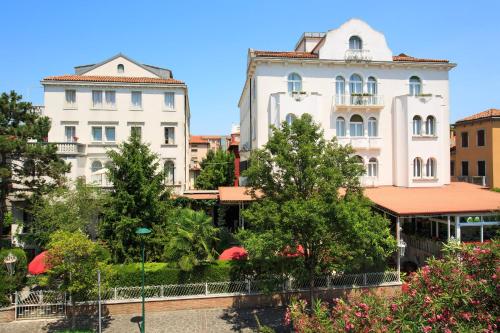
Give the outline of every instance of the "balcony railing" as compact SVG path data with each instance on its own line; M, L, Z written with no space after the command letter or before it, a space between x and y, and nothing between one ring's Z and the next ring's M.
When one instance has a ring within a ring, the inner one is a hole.
M111 181L109 181L109 180L105 173L98 173L100 174L95 174L91 175L91 184L94 185L102 187L112 187L113 185Z
M345 60L348 61L371 61L372 59L371 55L369 51L370 50L362 49L350 49L345 52Z
M80 143L74 142L57 142L59 143L54 143L57 147L57 153L63 155L80 155L85 153L85 145Z
M457 181L464 182L466 182L478 185L485 187L487 183L486 180L486 176L457 176Z
M343 145L347 145L347 144L351 145L354 149L380 149L381 147L381 138L377 137L337 137L338 142Z
M379 108L384 106L383 96L379 95L367 94L348 94L344 95L336 95L334 103L338 107L358 107L362 108L373 107Z
M401 235L402 239L406 242L408 247L421 251L425 252L430 255L437 256L441 254L442 247L443 247L442 242L429 239L422 238L411 235L407 235L402 233Z

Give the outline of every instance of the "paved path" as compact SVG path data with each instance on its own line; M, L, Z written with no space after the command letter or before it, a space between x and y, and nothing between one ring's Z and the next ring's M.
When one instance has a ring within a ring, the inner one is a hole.
M265 308L267 309L249 310L215 309L185 310L151 313L146 313L146 332L151 333L179 333L183 332L196 333L257 332L257 324L254 313L262 324L270 326L278 332L286 332L281 325L283 316L283 309L275 308ZM68 322L63 320L39 320L35 321L21 321L5 324L0 324L0 333L23 333L56 332L67 327ZM139 333L139 328L137 323L141 319L136 315L118 315L106 319L102 329L104 333ZM91 327L88 321L77 323L82 328Z

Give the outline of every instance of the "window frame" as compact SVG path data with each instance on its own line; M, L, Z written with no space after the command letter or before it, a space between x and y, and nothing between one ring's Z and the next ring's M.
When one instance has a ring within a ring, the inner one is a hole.
M486 161L484 160L478 160L477 163L477 176L486 177ZM480 169L479 164L482 163L483 163L484 173L484 175L480 175Z
M336 137L345 137L347 136L346 127L346 121L344 117L340 116L338 116L335 120ZM339 134L339 127L342 133ZM339 126L340 125L342 126Z
M64 109L76 109L77 107L77 98L76 89L65 89L65 96L64 105ZM73 93L74 101L72 102L68 102L68 93L71 92Z
M103 142L103 126L91 126L91 136L92 142L96 143L100 142L99 143ZM96 133L95 130L99 130L100 132L100 139L96 139L95 134Z
M350 117L349 124L349 136L352 137L357 137L355 138L363 137L365 136L364 129L365 131L364 124L364 120L362 116L358 114L354 114ZM354 117L357 116L361 118L361 122L359 121L353 121L352 118ZM353 135L352 130L354 127L356 135ZM361 130L361 135L357 135L360 128Z
M461 147L462 148L468 148L469 146L469 135L468 131L464 131L460 133L460 137L461 143L460 141ZM466 140L464 142L464 138L465 136Z
M361 38L357 35L351 35L348 42L349 46L349 50L362 50L363 48L363 42ZM356 43L359 43L359 45L356 45Z
M427 178L436 179L437 177L437 162L435 158L431 157L427 159L426 164L426 176Z
M64 142L68 142L72 143L77 141L75 139L76 137L76 126L72 125L65 125L64 128L64 136L66 141ZM69 140L67 134L68 134L67 130L69 129L71 128L73 129L72 134L73 134Z
M461 163L461 176L464 177L468 177L470 173L469 162L468 160L462 160ZM467 173L465 176L464 171L464 165L465 165L467 166L466 171L467 169Z
M437 123L436 118L432 115L428 115L425 121L425 135L428 136L436 136L436 127ZM428 125L431 124L431 126Z
M301 75L296 72L293 72L287 75L287 90L289 94L299 93L303 91L303 80Z
M163 126L164 132L164 145L174 145L176 144L175 133L175 127L173 126ZM172 136L168 135L170 134L170 130L172 130ZM172 137L172 142L168 142L170 141L170 137Z
M485 147L486 145L486 133L485 129L478 129L476 132L476 146L479 147ZM479 143L480 143L479 137L480 139L479 133L482 132L482 142L481 146Z
M171 111L175 110L175 92L164 92L163 104L164 110ZM171 106L167 104L167 95L170 96L171 96L172 100Z
M373 157L369 159L367 166L367 175L370 177L377 178L379 173L378 172L378 159L374 157Z
M423 162L422 158L418 157L415 157L413 160L413 179L419 179L423 178Z
M423 87L422 79L419 76L413 75L409 78L408 83L409 81L409 96L417 96L422 95Z
M130 138L133 134L134 130L138 130L139 135L139 139L142 140L142 127L144 126L138 125L131 125L130 128Z
M165 185L170 186L175 186L175 175L176 171L175 160L169 159L168 159L164 161L163 166L165 177L164 176L165 181ZM170 177L167 178L168 175L169 177L169 173L166 171L171 171L171 180ZM167 169L167 163L170 167L171 165L171 168Z
M117 65L117 73L120 74L124 74L125 69L124 65L120 63L120 64Z
M368 137L373 137L371 138L378 137L378 122L376 117L371 116L368 120Z
M297 116L296 115L292 113L288 113L285 117L285 122L290 126L292 125L293 121L297 119ZM290 120L289 122L289 118L290 116Z
M412 119L412 135L415 136L421 136L422 134L422 117L419 115L415 115ZM416 131L416 123L418 126L418 131Z
M134 90L130 92L130 109L133 110L143 110L142 91ZM139 97L139 104L137 105L134 104L134 95L138 95Z
M363 94L363 85L364 83L363 78L360 74L354 73L349 77L349 93L350 95L357 94ZM359 81L352 79L354 78L359 78ZM354 87L355 89L352 88Z

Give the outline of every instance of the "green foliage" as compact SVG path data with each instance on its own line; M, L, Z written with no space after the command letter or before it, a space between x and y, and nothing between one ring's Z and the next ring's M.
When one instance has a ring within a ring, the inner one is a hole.
M112 252L114 262L133 261L140 257L140 240L134 231L139 227L147 227L153 229L153 234L145 238L147 255L150 260L157 260L161 257L163 250L163 244L157 239L162 237L166 229L165 225L169 215L169 205L166 200L169 196L169 192L163 183L165 178L163 172L158 172L160 168L158 157L152 153L147 144L141 143L139 136L133 135L129 140L121 144L117 150L108 151L111 162L108 177L113 184L113 188L110 194L109 204L104 213L103 221L100 226L101 238L105 240Z
M17 248L10 249L1 249L0 252L0 305L8 305L10 301L9 300L8 295L11 294L17 290L19 290L23 287L26 280L27 266L27 258L25 253L23 249ZM18 258L14 267L14 274L10 275L4 262L5 257L9 255L11 253Z
M28 240L31 244L35 244L42 248L47 246L51 234L58 230L73 232L80 230L90 237L95 239L97 232L97 219L102 214L106 200L106 194L96 187L87 185L82 180L76 181L75 188L70 188L60 187L43 196L38 197L33 206L32 211L33 220L29 229Z
M264 196L243 212L244 218L250 227L238 233L251 257L269 259L288 248L292 253L300 244L304 249L303 261L297 261L297 271L303 270L313 288L314 275L333 270L342 271L382 261L395 250L395 242L389 231L389 221L371 211L370 203L362 196L359 178L364 172L363 167L358 164L352 148L339 145L335 140L326 141L318 125L314 124L310 115L305 114L290 125L284 122L279 129L273 128L273 134L264 148L253 151L250 158L250 166L244 173L253 191L260 190ZM341 188L346 195L340 194Z
M48 246L47 263L50 268L48 272L48 282L50 287L70 293L73 297L73 301L84 299L88 299L89 293L95 293L97 286L97 270L101 270L104 282L108 273L106 264L109 260L110 256L106 249L97 243L92 241L84 234L80 231L71 232L59 230L52 234Z
M214 190L221 186L231 186L234 181L234 155L221 149L215 150L217 151L209 150L205 158L200 162L201 170L200 175L196 178L195 187L199 189L208 190Z
M165 247L164 256L166 260L176 262L181 269L186 271L190 271L196 266L203 262L210 262L216 259L217 253L214 248L218 239L217 237L218 229L213 226L211 217L207 216L203 211L196 211L189 209L183 209L179 211L179 218L171 226L171 230L169 234L169 240Z
M48 117L40 116L30 103L22 101L22 97L11 90L10 94L4 93L0 94L0 234L7 209L6 199L10 194L23 197L26 192L32 194L28 198L35 197L48 191L52 188L63 183L63 175L69 171L69 166L56 155L56 146L45 142L51 125Z

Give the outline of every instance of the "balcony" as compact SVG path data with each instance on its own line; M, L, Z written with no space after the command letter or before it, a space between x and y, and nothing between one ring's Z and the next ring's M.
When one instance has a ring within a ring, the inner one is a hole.
M99 171L91 175L91 185L97 186L99 187L108 188L113 186L112 182L109 180L104 170L103 171Z
M348 61L360 62L365 61L371 61L372 59L371 55L369 51L370 50L362 49L348 49L345 53L345 60Z
M343 145L350 145L355 149L381 149L381 145L382 145L380 137L337 137L338 142Z
M57 153L61 155L81 155L85 154L85 144L83 144L75 142L57 142L59 143L54 143L57 147Z
M362 109L369 110L380 109L384 107L383 96L379 95L365 94L353 94L349 95L335 95L334 105L338 110L345 109Z

